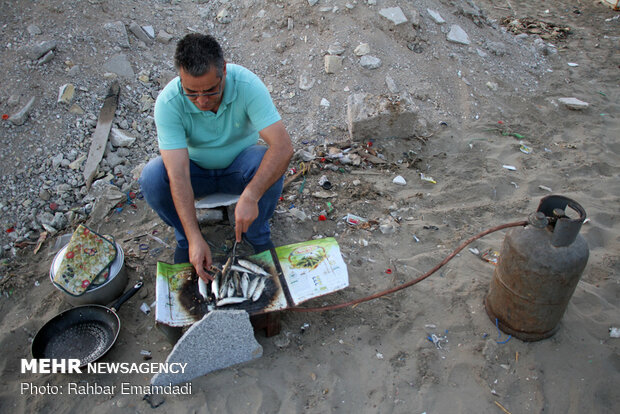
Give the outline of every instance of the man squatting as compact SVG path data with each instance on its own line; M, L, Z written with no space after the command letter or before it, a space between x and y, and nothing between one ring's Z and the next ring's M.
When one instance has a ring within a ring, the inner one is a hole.
M239 65L226 63L221 47L211 35L189 34L178 42L175 54L175 65L179 75L164 88L157 98L154 113L161 156L150 161L143 170L140 180L141 190L147 202L167 225L174 227L177 244L174 255L174 263L190 262L204 281L210 278L206 272L212 263L211 251L200 231L193 200L218 192L241 195L235 209L235 238L238 243L244 237L253 247L255 252L264 251L274 246L271 240L269 222L282 191L283 177L293 154L291 139L265 85L253 72ZM269 146L258 145L259 136Z

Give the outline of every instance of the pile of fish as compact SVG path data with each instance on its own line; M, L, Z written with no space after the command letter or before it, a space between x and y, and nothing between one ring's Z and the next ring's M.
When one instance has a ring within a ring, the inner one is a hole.
M255 302L260 298L271 275L258 265L247 260L237 258L236 263L232 263L231 257L221 270L215 267L211 268L216 272L210 286L210 290L215 300L215 306L221 306L240 303L247 301ZM205 300L209 300L209 295L206 283L199 277L198 282L199 291Z

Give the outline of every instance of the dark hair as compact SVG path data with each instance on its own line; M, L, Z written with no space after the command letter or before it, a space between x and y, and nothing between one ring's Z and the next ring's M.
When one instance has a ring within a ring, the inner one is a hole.
M219 44L213 36L201 34L193 33L185 36L178 42L175 54L175 67L178 69L182 68L190 75L196 77L201 76L208 72L212 67L216 68L218 77L223 77L224 62L225 63L222 50Z

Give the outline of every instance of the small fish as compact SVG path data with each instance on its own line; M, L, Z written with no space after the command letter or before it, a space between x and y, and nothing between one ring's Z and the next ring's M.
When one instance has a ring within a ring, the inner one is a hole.
M241 276L238 271L234 271L233 276L233 283L235 288L235 292L237 297L243 297L243 294L241 286Z
M234 297L230 297L219 300L216 304L217 307L221 306L233 304L237 304L243 302L247 300L246 298Z
M267 278L261 278L261 279L252 295L252 301L254 302L258 300L262 294L265 287L266 279Z
M231 265L231 270L237 271L241 273L246 272L250 269L245 268L236 264L232 264L234 265Z
M220 280L219 291L219 299L222 299L227 297L228 287L228 283L227 285L228 278L222 276L222 279Z
M235 297L235 288L234 283L232 278L231 277L228 281L227 290L227 297Z
M253 273L258 274L265 276L269 276L271 275L264 270L264 269L257 265L247 260L242 259L238 259L238 264L243 267L249 270Z
M244 272L242 275L241 280L241 285L242 293L243 297L248 298L248 294L249 286L250 282L248 273Z
M208 296L207 290L207 286L203 279L199 277L198 280L198 288L199 292L203 298L204 299L206 300Z
M261 278L260 276L257 276L253 278L249 284L248 291L248 298L251 298Z
M216 302L219 298L219 288L221 280L221 272L218 270L212 282L211 287L211 291L213 292Z

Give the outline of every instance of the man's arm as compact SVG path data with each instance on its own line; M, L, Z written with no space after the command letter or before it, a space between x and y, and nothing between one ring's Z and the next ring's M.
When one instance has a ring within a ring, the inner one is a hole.
M175 207L184 229L189 245L189 258L197 273L203 280L212 279L203 269L210 268L212 262L211 253L207 243L202 236L198 223L194 203L194 195L190 179L188 150L184 149L162 150L160 152L169 178L172 196Z
M285 173L293 154L293 149L290 137L284 126L283 121L278 121L258 132L261 137L269 147L265 153L260 165L256 173L241 195L235 210L235 230L237 243L241 241L242 233L246 232L249 227L258 216L258 202L268 188L276 182Z

